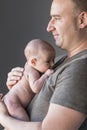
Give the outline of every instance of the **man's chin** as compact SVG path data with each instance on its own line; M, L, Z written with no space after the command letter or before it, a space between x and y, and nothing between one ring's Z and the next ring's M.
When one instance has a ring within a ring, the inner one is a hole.
M61 47L61 43L55 40L56 47L57 45L60 49Z

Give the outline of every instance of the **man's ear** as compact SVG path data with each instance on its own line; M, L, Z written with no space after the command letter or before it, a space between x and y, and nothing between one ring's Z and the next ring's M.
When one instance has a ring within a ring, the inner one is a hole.
M78 19L79 21L79 28L85 28L87 25L87 12L81 12Z
M31 58L31 63L34 67L36 64L37 60L38 59L34 58L32 60Z

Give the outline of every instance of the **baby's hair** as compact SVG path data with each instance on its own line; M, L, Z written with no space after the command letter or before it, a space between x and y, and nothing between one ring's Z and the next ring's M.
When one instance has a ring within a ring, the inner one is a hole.
M30 41L29 41L25 48L24 52L26 57L28 56L28 57L32 55L36 55L40 52L42 51L43 52L47 51L47 52L51 51L49 52L54 52L55 54L55 51L52 45L46 41L44 40L38 39L34 39Z

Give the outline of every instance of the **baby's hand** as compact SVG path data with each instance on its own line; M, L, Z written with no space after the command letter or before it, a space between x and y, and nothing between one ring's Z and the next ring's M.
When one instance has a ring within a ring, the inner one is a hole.
M48 77L54 73L54 70L50 69L48 69L45 73Z

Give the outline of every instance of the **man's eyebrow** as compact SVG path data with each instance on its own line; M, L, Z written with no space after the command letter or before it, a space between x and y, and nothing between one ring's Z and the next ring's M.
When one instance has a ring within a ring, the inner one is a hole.
M60 15L56 14L58 15L54 14L50 16L53 17L60 17Z

